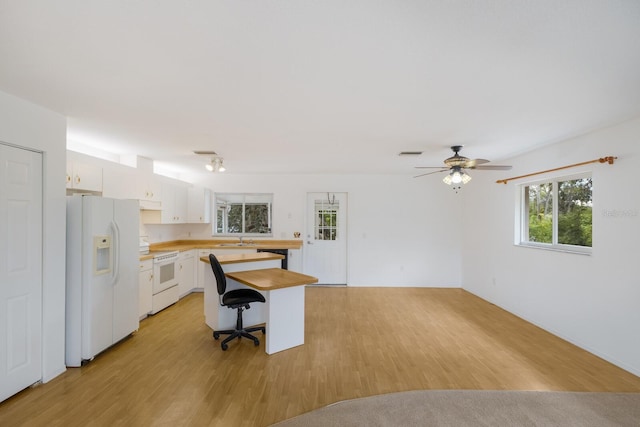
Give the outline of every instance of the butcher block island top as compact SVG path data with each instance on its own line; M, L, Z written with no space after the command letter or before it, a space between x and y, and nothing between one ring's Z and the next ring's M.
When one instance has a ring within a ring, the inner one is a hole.
M317 283L318 279L314 277L291 271L277 268L270 268L268 269L263 269L243 271L229 273L225 273L225 276L251 287L259 290L266 291L291 287Z

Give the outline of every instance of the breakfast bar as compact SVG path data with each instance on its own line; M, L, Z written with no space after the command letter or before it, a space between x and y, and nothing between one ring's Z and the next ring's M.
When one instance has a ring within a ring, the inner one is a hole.
M227 278L227 291L243 287L251 287L264 295L266 302L252 304L250 310L245 311L244 324L251 325L265 323L267 327L265 349L267 355L304 344L304 319L305 285L317 283L318 278L278 268L272 264L282 259L282 255L267 253L217 255ZM235 311L220 306L215 278L211 269L207 269L204 291L205 295L205 320L208 326L215 330L233 328L236 320ZM201 261L209 264L209 257L200 257Z

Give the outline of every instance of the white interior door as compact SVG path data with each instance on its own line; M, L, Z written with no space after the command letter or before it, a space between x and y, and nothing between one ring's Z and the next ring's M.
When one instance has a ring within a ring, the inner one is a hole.
M0 145L0 402L41 379L42 375L42 183L42 154L1 144Z
M307 219L306 242L304 250L304 273L318 278L320 284L347 284L347 193L307 193Z

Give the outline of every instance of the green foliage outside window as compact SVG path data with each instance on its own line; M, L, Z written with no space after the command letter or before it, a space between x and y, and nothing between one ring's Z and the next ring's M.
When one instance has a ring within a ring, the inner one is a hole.
M558 243L561 244L592 247L592 182L591 178L565 181L559 183L558 218Z
M271 234L271 226L272 194L237 194L217 193L215 198L216 220L216 224L214 230L215 234L256 235L267 235Z
M524 187L528 210L528 236L524 236L524 241L554 244L554 231L557 235L556 244L590 247L592 246L592 178L581 178L577 179L532 185ZM557 228L553 224L554 209L557 213ZM554 188L558 195L557 206L554 206Z

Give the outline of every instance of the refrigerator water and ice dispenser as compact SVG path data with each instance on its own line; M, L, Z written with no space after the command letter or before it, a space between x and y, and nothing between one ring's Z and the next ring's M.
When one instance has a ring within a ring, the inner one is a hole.
M101 236L94 236L93 240L94 264L94 275L110 274L112 268L111 255L112 254L111 247L111 236L107 235L103 235Z

